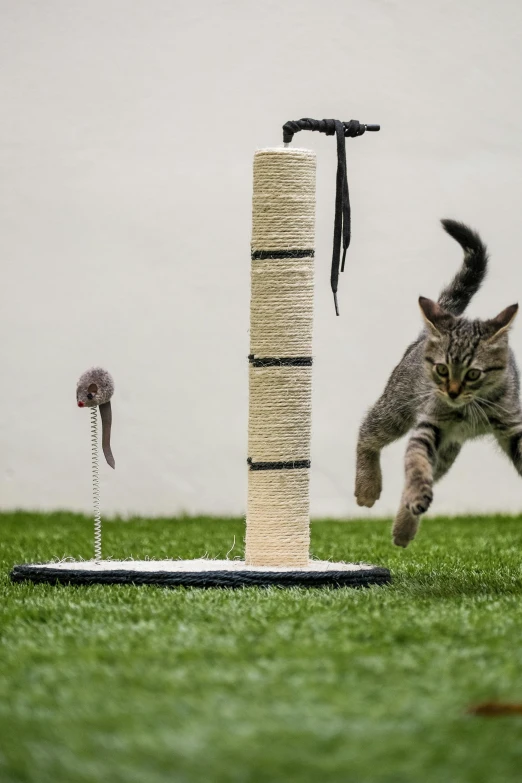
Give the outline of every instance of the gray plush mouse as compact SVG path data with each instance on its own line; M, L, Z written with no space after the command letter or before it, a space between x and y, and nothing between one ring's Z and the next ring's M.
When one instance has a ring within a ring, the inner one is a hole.
M77 404L79 408L99 406L102 425L102 449L107 462L111 467L115 469L115 461L111 450L110 441L112 420L111 399L114 392L114 381L109 372L100 367L94 367L82 374L77 384L76 393Z

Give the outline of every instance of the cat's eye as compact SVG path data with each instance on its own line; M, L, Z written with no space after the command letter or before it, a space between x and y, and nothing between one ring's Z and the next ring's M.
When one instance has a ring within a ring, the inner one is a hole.
M477 369L471 369L466 373L465 380L471 381L475 381L479 379L481 375L481 371Z
M448 367L444 364L435 364L435 369L438 375L442 377L446 377L450 374L449 373Z

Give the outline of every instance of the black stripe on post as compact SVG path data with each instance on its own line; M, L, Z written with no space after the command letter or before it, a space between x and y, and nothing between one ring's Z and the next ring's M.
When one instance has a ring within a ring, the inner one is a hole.
M301 460L278 462L253 462L252 458L248 458L247 462L251 471L262 470L280 470L301 469L310 468L311 464L311 460Z
M306 258L313 258L315 255L315 249L304 249L302 250L262 250L252 251L251 256L251 260L257 260L272 259L277 260L281 259Z
M312 366L313 361L313 357L283 357L279 358L275 357L257 357L251 354L248 357L250 364L254 367L285 367L308 366Z

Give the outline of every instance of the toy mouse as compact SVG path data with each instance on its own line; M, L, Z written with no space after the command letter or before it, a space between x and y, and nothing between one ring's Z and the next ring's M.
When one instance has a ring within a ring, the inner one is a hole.
M114 382L110 372L100 367L93 367L82 374L77 384L76 393L77 404L79 408L99 406L102 425L102 447L105 458L110 467L115 468L115 461L111 449L110 443L112 419L111 398L114 392Z

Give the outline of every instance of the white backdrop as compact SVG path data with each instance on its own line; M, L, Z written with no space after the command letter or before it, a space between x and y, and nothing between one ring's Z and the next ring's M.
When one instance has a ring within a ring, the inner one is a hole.
M359 418L380 392L387 375L419 328L418 294L434 297L460 264L460 249L438 228L439 217L465 220L481 231L492 252L491 276L469 312L488 317L522 296L522 200L521 3L511 0L431 0L276 0L198 0L133 0L0 0L0 265L0 359L3 402L0 411L0 506L5 507L90 509L89 414L75 407L75 383L81 371L98 362L115 375L113 447L118 469L103 468L103 510L125 514L243 513L246 489L247 376L252 156L255 148L280 144L282 123L305 116L381 122L382 132L347 141L354 235L340 289L341 318L335 318L329 284L336 159L334 139L308 133L295 138L318 152L318 214L312 505L314 516L350 516L361 513L353 501L354 453ZM487 442L470 444L436 494L434 512L517 511L522 508L522 481ZM392 513L400 496L404 442L384 452L384 496L368 516ZM522 361L522 320L513 332L513 345Z

